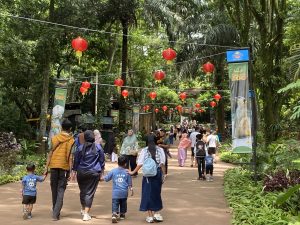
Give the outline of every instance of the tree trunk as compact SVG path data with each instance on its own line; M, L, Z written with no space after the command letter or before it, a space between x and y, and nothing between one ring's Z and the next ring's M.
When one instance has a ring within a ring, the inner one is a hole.
M49 43L49 40L46 35L44 35L41 40L42 44L43 47L44 45L44 50L43 52L41 65L42 65L43 87L41 102L40 124L40 128L39 135L38 139L41 144L41 152L45 152L45 141L43 141L43 137L45 136L47 127L47 116L49 101L49 79L50 75L51 53L51 43ZM54 13L54 0L50 0L49 11L49 21L53 21Z
M128 53L128 21L124 19L122 21L121 19L123 33L122 42L122 60L121 77L124 82L124 86L128 85L127 84L126 80L127 81L126 77L127 73ZM119 123L120 129L124 128L126 120L126 103L124 98L122 97L121 96L120 103L120 108L119 110L120 114L119 119ZM122 88L123 91L126 88Z

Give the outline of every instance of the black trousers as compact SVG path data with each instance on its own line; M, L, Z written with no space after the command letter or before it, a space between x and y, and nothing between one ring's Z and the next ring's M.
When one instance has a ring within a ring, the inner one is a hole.
M164 149L165 157L166 160L165 165L165 174L168 174L168 152L166 151L169 151Z
M100 177L100 173L91 171L77 171L77 181L79 186L80 192L80 200L82 208L89 207L87 208L91 208L93 201L95 193L96 192Z
M127 164L126 168L129 169L129 166L131 171L132 171L136 168L137 164L136 162L137 158L137 156L131 155L125 155L125 156L127 160ZM136 175L138 175L138 173L133 174Z
M69 171L68 171L61 169L55 168L50 170L51 173L50 178L50 183L52 195L52 201L53 207L52 205L53 213L53 218L57 218L60 216L60 212L62 208L63 204L64 193L67 185L67 179L69 175Z
M210 174L212 177L213 173L213 165L206 165L206 174Z
M197 160L198 168L198 174L199 178L203 178L205 173L205 158L203 157L197 157L196 160Z

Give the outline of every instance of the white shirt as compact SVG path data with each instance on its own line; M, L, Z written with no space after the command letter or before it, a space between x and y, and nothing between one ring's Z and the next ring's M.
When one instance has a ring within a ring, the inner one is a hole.
M213 134L210 135L207 137L208 147L212 147L216 148L217 146L218 139L217 135L211 135Z
M166 158L165 154L163 149L157 146L156 149L156 160L159 165L165 164ZM149 157L149 154L152 154L148 151L148 147L144 148L143 148L140 153L138 157L137 164L139 165L143 165L144 161Z
M200 133L195 131L190 134L191 146L192 148L195 147L196 141L196 136Z

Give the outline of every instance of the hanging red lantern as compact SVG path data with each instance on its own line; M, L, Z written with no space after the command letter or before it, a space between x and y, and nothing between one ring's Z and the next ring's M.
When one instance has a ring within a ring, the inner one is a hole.
M162 53L163 58L166 60L167 60L167 64L172 64L172 60L175 59L177 54L176 51L171 48L167 48L169 49L164 50Z
M84 39L80 37L76 37L78 38L72 40L71 44L74 50L75 50L75 54L79 61L79 65L80 64L80 60L82 56L82 52L86 51L86 50L88 46L88 42Z
M150 110L150 106L148 105L146 105L146 111L149 111Z
M85 95L87 93L88 89L83 87L80 87L80 91L82 95Z
M214 95L214 98L217 102L222 98L220 94L218 94L218 93Z
M129 93L126 89L121 92L123 93L121 93L124 98L127 99L127 98L129 94Z
M164 105L162 108L164 112L166 112L168 108L168 107Z
M157 70L156 72L155 70L154 77L156 81L157 82L161 82L164 78L165 80L165 72L161 70Z
M196 103L195 106L198 110L201 106L199 103Z
M84 81L84 83L83 81L81 86L84 88L88 89L92 86L91 85L88 81Z
M186 97L187 99L187 94L184 92L183 92L179 94L179 98L183 101L185 101Z
M215 101L211 101L210 104L210 105L213 109L217 104Z
M202 67L204 72L208 75L212 74L214 70L214 65L210 62L209 61L202 66L204 67Z
M157 96L156 92L150 92L149 96L153 102L153 99L154 101Z
M124 83L124 82L121 78L117 78L114 82L114 85L120 87L122 87Z
M182 106L181 105L177 105L179 106L176 106L176 108L178 111L179 112L183 111L182 110Z
M157 108L155 108L155 113L158 113L159 111L159 109Z

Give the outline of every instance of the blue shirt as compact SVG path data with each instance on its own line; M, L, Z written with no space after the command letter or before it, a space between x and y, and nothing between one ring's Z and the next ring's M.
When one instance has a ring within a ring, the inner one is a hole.
M206 156L205 159L206 165L213 165L213 157L210 155Z
M132 186L132 181L131 177L128 173L124 168L119 167L110 171L104 178L105 181L107 182L111 180L113 180L113 186L112 195L112 199L118 199L127 198L128 196L128 190L129 186Z
M101 172L104 168L105 164L105 160L104 153L101 146L102 145L96 144L96 153L93 152L92 148L88 149L83 157L82 152L82 150L84 145L81 145L78 150L74 154L74 161L73 170L78 171L76 170L86 171Z
M37 182L43 182L44 178L43 176L38 176L34 174L29 174L25 176L24 176L22 180L23 188L23 195L36 196L37 192L36 186Z

